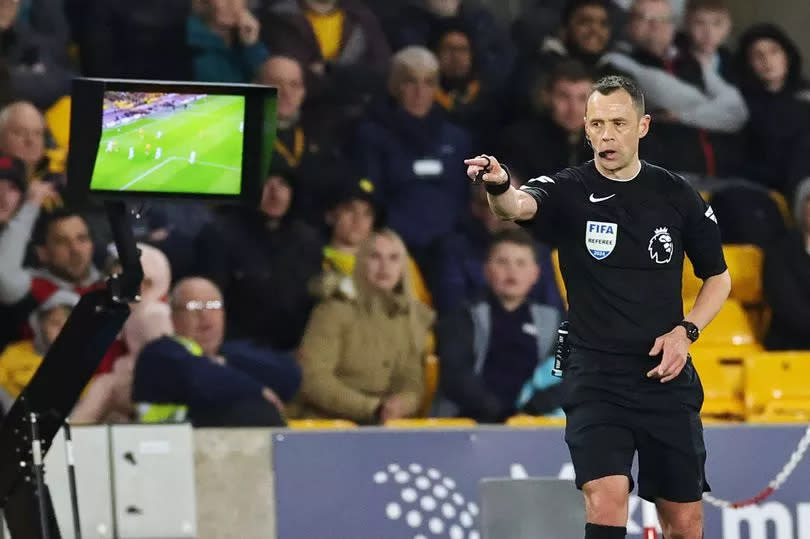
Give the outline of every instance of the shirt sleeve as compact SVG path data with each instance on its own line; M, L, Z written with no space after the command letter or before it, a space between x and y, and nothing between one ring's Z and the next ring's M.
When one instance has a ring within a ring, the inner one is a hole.
M561 184L564 180L561 173L550 176L540 176L530 179L527 183L520 187L520 190L532 196L537 202L538 210L532 219L525 221L517 221L520 225L531 228L535 231L538 238L551 244L555 244L554 228L561 200Z
M713 208L689 185L686 190L685 203L686 207L684 232L683 233L684 250L694 266L695 275L703 281L709 277L723 273L727 268L723 253L721 235Z

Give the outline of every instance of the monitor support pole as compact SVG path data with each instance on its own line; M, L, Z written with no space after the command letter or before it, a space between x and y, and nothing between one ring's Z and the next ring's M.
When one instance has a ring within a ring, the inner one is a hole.
M31 381L17 399L0 427L0 509L4 508L8 528L12 539L57 539L61 538L48 488L45 483L43 460L55 436L66 420L108 349L117 337L130 312L129 303L137 301L143 275L139 252L133 236L129 213L124 202L114 201L105 204L122 267L121 274L109 277L106 287L83 295L57 338L51 346Z

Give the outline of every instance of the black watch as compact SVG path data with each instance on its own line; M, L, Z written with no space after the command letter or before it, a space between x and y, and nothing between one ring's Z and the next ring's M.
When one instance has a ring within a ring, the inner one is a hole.
M694 342L698 339L700 335L700 331L697 326L693 323L684 319L683 321L679 322L678 325L684 327L686 330L686 334L690 341Z

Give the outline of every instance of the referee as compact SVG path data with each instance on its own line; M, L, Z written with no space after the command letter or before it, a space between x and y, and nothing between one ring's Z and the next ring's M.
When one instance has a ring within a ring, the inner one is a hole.
M702 385L687 350L721 308L730 291L731 283L723 255L719 230L711 207L680 176L638 159L639 142L651 128L642 93L630 79L611 75L595 83L587 103L585 133L594 151L594 160L549 176L536 177L518 190L511 186L508 170L490 155L466 160L469 177L483 180L492 212L504 219L518 221L558 248L560 264L568 293L570 353L565 363L567 427L565 436L576 473L576 486L584 491L587 521L585 539L617 539L626 537L629 492L634 488L631 467L635 451L639 452L638 496L656 504L665 539L702 539L703 533L702 493L710 490L704 471L706 455L700 412L703 400ZM692 309L684 318L682 298L683 256L688 255L703 285Z

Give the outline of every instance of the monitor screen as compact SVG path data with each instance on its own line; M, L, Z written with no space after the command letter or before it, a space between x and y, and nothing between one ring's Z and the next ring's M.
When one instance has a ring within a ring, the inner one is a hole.
M131 91L104 91L101 133L90 183L90 191L212 195L239 195L242 185L246 98L242 95L224 95L201 93L146 92Z

